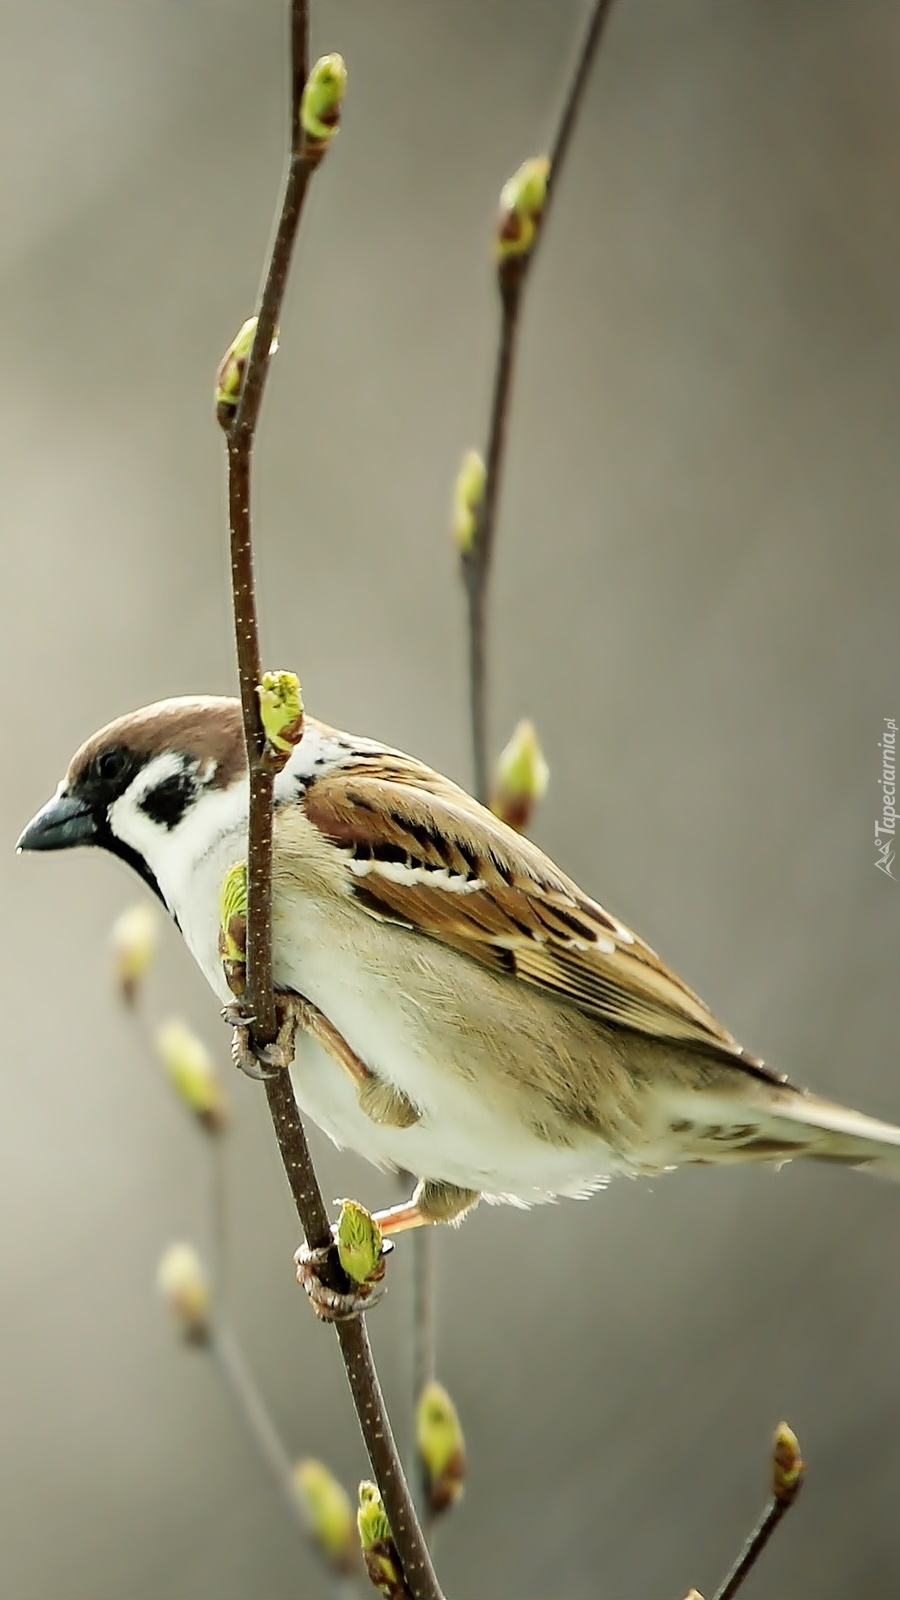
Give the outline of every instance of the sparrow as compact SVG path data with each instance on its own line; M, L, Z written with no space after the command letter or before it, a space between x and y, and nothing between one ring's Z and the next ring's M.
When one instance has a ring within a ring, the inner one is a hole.
M522 1205L593 1192L614 1174L658 1174L681 1165L780 1164L801 1155L900 1178L900 1129L800 1089L742 1048L705 1005L634 932L578 888L543 852L446 778L409 755L307 718L302 737L274 783L273 962L276 989L299 1023L292 1077L297 1103L334 1141L380 1165L421 1175L412 1201L378 1214L385 1232L461 1217L481 1196ZM248 779L240 704L227 697L167 699L114 720L80 746L54 796L24 829L17 847L25 852L95 845L126 861L165 904L220 1002L232 1001L219 953L219 895L223 877L247 850Z

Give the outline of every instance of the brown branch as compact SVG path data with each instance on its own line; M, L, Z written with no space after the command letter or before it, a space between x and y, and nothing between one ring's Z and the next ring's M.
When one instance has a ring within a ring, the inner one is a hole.
M560 178L592 68L613 0L593 0L589 19L576 58L550 150L550 167L540 223L531 246L524 254L502 258L497 269L501 314L485 460L486 480L471 548L462 559L468 614L470 707L475 794L485 804L488 796L487 685L486 618L488 585L492 561L522 298L527 274L546 224L549 204Z
M279 1489L291 1517L303 1534L307 1534L294 1482L293 1464L259 1391L237 1341L225 1323L215 1316L205 1345L218 1368L225 1388L252 1442Z
M427 1465L419 1458L416 1427L419 1402L427 1386L434 1380L436 1371L437 1283L437 1234L435 1228L421 1228L413 1236L413 1304L412 1308L413 1330L412 1373L412 1445L411 1458L415 1465L421 1522L426 1543L430 1543L434 1521L428 1490Z
M773 1480L772 1497L757 1525L746 1542L733 1567L714 1596L714 1600L732 1600L756 1564L779 1524L795 1502L802 1486L805 1469L797 1439L793 1432L785 1423L781 1423L775 1433L772 1457Z
M443 1600L400 1461L374 1363L364 1320L360 1318L335 1324L346 1371L370 1463L381 1494L410 1592L415 1600ZM288 1073L283 1071L266 1080L266 1093L287 1177L308 1244L313 1248L330 1245L332 1234ZM334 1287L346 1288L346 1280L336 1275Z
M232 584L236 647L250 784L248 853L247 1000L256 1045L271 1043L277 1032L271 949L273 797L274 779L268 764L256 690L262 676L254 576L250 503L252 448L267 376L271 345L278 322L306 190L321 154L302 137L299 110L308 63L308 0L291 0L291 126L289 163L276 230L264 282L255 334L244 374L238 407L227 431ZM364 1324L358 1319L336 1327L345 1367L371 1465L382 1496L408 1586L414 1600L443 1600L400 1464ZM313 1248L330 1245L331 1231L287 1069L266 1081L267 1100L284 1166L307 1242ZM344 1287L336 1259L330 1273L336 1287Z
M749 1537L733 1568L714 1596L714 1600L732 1600L755 1565L778 1525L790 1507L786 1504L772 1499L756 1527Z

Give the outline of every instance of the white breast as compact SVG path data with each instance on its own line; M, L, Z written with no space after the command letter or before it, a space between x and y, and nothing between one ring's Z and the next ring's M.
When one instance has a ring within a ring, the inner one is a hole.
M378 1165L408 1169L417 1175L477 1190L490 1196L528 1205L561 1194L582 1195L596 1188L622 1164L598 1137L583 1134L574 1147L560 1147L536 1136L505 1104L492 1104L490 1085L482 1074L468 1077L441 1066L426 1043L434 1022L427 965L405 957L405 964L382 973L360 956L344 925L311 896L292 896L287 919L283 904L276 906L275 986L296 990L320 1008L369 1068L401 1089L422 1112L418 1123L403 1129L376 1124L360 1109L354 1083L310 1038L298 1039L293 1081L298 1104L339 1146L353 1149ZM179 893L174 903L184 938L221 1002L230 1000L217 949L219 885L227 868L244 855L242 830L223 826L214 842L192 866L189 893Z

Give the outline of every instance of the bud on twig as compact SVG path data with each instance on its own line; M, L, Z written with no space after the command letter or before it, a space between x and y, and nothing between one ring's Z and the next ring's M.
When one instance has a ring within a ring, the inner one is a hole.
M246 983L247 890L247 861L238 861L225 874L220 887L220 920L218 947L226 980L233 994L242 996Z
M209 1338L211 1299L210 1289L199 1256L192 1246L184 1243L170 1245L162 1256L157 1273L157 1282L160 1293L172 1312L179 1330L188 1342L202 1344Z
M216 415L221 427L226 430L230 428L237 410L247 364L253 344L258 320L256 315L244 322L222 358L217 370L215 393ZM271 342L269 356L273 355L278 349L277 332Z
M792 1505L801 1488L805 1469L797 1436L786 1422L781 1422L775 1432L773 1451L773 1497L778 1503L787 1507Z
M158 1030L156 1037L157 1048L166 1074L180 1098L208 1132L218 1134L224 1131L228 1121L228 1113L221 1082L206 1047L181 1019L171 1019Z
M353 1569L358 1559L352 1505L342 1485L321 1461L305 1458L294 1467L294 1483L298 1501L311 1537L322 1555L332 1567L343 1575Z
M339 1259L343 1270L357 1284L380 1281L384 1274L383 1240L379 1223L360 1203L345 1198L341 1203L341 1209L335 1235Z
M456 1408L446 1389L434 1379L422 1389L416 1411L416 1436L418 1453L423 1467L430 1511L435 1514L445 1511L461 1496L464 1487L466 1468L463 1433Z
M504 268L513 262L524 265L535 244L545 205L550 169L549 158L541 156L527 159L506 183L501 191L495 239L495 252L501 274Z
M486 470L484 460L476 450L470 449L464 455L454 484L451 529L453 539L460 556L469 556L474 550L480 508L483 500L486 481Z
M304 724L304 715L301 689L298 677L289 670L263 673L262 682L257 688L261 719L267 742L266 754L270 766L278 770L284 766L292 750L302 739Z
M154 959L158 944L159 920L157 912L149 904L139 903L123 911L113 925L111 939L114 979L123 999L128 1006L134 1005L137 999L139 985Z
M549 780L549 769L540 746L534 726L529 720L521 720L515 729L510 740L498 758L490 807L496 815L520 832L526 828L537 804L546 792Z
M347 71L343 57L337 53L331 53L318 59L311 69L302 93L300 112L301 127L304 138L304 154L320 160L330 141L339 128L343 101L346 87Z
M408 1600L409 1592L405 1584L399 1558L378 1488L371 1481L362 1481L359 1486L359 1505L357 1523L366 1569L371 1582L387 1600Z

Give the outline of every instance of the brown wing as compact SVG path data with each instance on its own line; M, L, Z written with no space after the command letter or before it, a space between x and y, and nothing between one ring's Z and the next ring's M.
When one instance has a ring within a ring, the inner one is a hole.
M754 1065L699 998L632 932L583 893L531 842L514 832L455 785L409 758L381 753L330 773L312 782L303 801L308 815L329 840L345 850L355 892L369 914L405 924L610 1023L666 1039L697 1042Z

